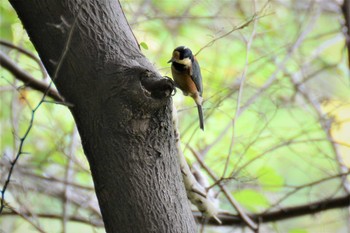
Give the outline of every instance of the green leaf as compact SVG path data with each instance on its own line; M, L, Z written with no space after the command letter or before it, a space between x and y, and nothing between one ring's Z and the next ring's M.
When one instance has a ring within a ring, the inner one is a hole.
M148 46L145 42L141 42L140 45L143 49L148 50L149 47Z
M283 177L272 167L264 166L264 167L257 171L258 180L260 184L264 187L264 189L271 191L278 191L283 187L284 181Z
M269 203L265 196L260 193L256 191L247 189L248 190L243 190L233 193L233 194L237 201L241 204L246 208L251 211L258 211L269 206Z
M289 230L288 233L308 233L308 231L304 229L291 229L293 230Z

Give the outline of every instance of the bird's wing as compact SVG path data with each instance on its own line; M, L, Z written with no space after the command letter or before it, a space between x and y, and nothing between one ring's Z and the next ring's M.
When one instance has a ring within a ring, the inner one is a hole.
M198 63L195 58L193 63L192 61L192 71L191 75L192 79L194 82L197 88L197 89L201 96L202 96L203 89L202 84L202 78L199 64Z

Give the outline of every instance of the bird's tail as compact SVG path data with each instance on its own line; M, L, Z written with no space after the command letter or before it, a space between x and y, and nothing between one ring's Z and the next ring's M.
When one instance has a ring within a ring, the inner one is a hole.
M204 132L204 121L202 107L201 105L197 104L199 119L200 123L200 127Z

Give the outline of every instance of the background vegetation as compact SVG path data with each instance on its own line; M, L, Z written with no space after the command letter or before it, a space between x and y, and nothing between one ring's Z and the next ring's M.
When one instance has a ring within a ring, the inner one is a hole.
M174 98L179 112L179 120L184 152L189 162L205 177L216 199L217 206L225 212L236 214L236 210L218 187L219 182L237 200L247 213L263 213L343 196L350 192L350 111L349 70L342 15L340 8L341 1L285 0L264 1L242 0L220 1L200 0L163 1L151 0L124 0L121 4L144 53L163 75L171 76L168 61L174 48L180 45L187 45L196 53L202 69L204 90L205 132L199 130L196 109L191 98L183 97L179 90ZM3 189L14 158L21 153L5 195L6 206L0 218L0 232L104 232L89 170L72 117L65 106L52 103L49 97L33 112L41 101L42 93L27 87L2 66L0 80L1 111L0 116L1 131L0 184ZM21 70L38 80L49 83L49 79L38 61L17 48L22 48L35 55L35 51L14 11L8 2L2 2L0 27L1 35L1 54L11 58ZM316 232L350 232L349 208L332 210L262 225L261 232L284 232L293 233ZM206 226L201 229L205 232L242 232L246 230L239 226ZM214 179L207 174L210 169L215 175Z

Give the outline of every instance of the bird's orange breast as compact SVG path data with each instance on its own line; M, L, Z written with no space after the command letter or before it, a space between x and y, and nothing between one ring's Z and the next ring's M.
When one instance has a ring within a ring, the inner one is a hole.
M174 80L178 86L184 93L186 95L191 95L191 96L198 93L198 91L196 86L191 76L188 74L184 72L180 72L174 69L172 69L173 76Z

